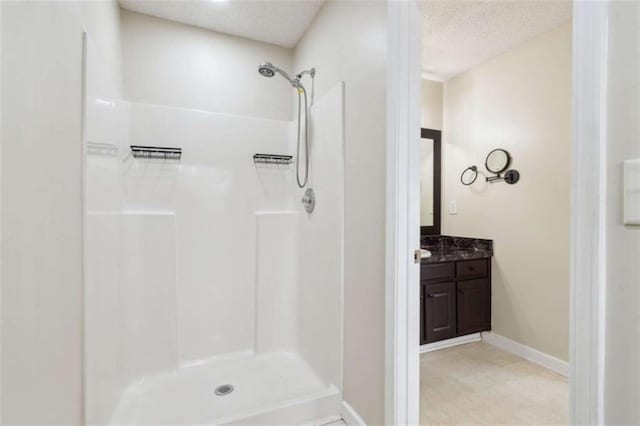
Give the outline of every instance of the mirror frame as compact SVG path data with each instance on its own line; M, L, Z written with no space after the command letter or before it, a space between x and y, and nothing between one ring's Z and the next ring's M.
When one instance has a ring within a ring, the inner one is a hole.
M507 170L508 170L512 160L511 155L506 149L502 148L497 148L492 150L487 154L487 155L485 159L485 167L487 171L494 174L499 176L499 175ZM504 153L505 154L507 159L504 167L500 170L496 172L497 171L490 170L488 165L489 157L494 153L499 151Z
M421 128L421 139L429 139L433 140L434 146L433 145L434 183L433 194L434 198L433 203L433 209L434 213L432 226L420 226L420 235L441 235L441 141L442 133L440 130Z

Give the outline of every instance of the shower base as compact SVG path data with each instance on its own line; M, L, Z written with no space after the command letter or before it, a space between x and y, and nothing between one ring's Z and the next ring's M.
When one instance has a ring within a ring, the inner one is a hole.
M317 420L325 421L339 418L338 413L341 396L337 388L324 384L301 358L294 354L282 352L259 354L245 354L228 356L183 367L177 370L146 378L132 385L125 391L111 420L111 425L184 425L203 424L212 425L231 424L254 425L283 424L313 424ZM232 385L233 391L222 395L216 395L216 388L222 385Z

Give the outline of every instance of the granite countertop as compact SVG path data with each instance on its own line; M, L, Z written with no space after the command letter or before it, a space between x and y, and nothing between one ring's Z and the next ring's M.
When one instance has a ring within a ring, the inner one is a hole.
M436 263L454 261L488 258L492 257L493 253L493 241L484 239L460 237L452 236L439 235L435 236L421 236L421 248L431 251L431 257L422 259L421 263Z

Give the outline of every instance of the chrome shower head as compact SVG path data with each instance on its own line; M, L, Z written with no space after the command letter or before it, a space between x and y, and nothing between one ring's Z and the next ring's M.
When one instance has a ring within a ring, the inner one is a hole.
M293 78L286 73L286 72L269 62L265 62L259 66L258 69L259 74L265 77L273 77L277 73L281 75L290 82L291 85L295 88L301 88L302 86L298 78Z
M275 74L275 68L270 62L266 62L262 64L261 64L258 69L259 74L265 77L273 77Z

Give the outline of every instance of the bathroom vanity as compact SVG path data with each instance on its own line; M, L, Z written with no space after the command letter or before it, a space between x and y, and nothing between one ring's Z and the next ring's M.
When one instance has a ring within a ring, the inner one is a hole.
M431 257L422 259L420 276L421 294L421 344L429 343L491 329L491 259L493 252L493 244L491 240L444 236L421 236L421 248L431 251Z

